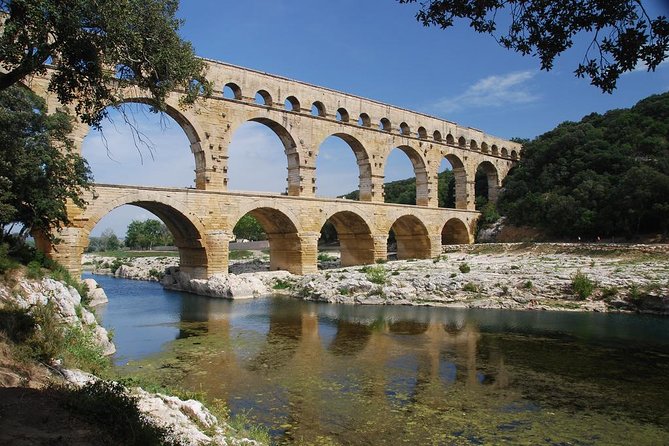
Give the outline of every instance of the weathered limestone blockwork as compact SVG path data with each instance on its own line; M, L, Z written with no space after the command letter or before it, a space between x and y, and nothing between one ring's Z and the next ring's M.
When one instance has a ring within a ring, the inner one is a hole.
M285 269L299 274L316 271L318 235L328 218L335 224L340 239L343 265L363 264L386 258L388 233L392 230L396 237L398 258L424 258L439 255L442 243L472 243L472 230L479 215L475 210L475 174L482 170L487 176L489 200L496 200L500 184L520 154L521 146L448 121L337 91L215 61L208 61L208 75L218 93L186 109L179 106L180 92L174 92L169 96L167 113L181 126L188 137L195 161L194 189L179 189L98 185L87 209L70 208L72 227L64 229L59 235L63 242L54 249L40 238L40 245L76 273L91 230L102 217L118 206L132 204L145 208L163 220L173 234L181 256L181 267L196 278L227 272L229 240L236 222L247 213L254 215L262 224L269 237L272 269ZM286 196L227 192L229 146L237 129L249 120L266 125L280 138L286 155ZM360 201L316 198L316 162L321 144L330 136L339 137L348 144L356 157L359 171ZM411 159L416 178L416 206L384 204L384 173L388 156L397 147ZM455 180L456 209L438 209L438 171L444 158L452 164ZM47 88L49 74L31 80L27 86L46 98L51 111L59 105ZM136 89L123 90L124 102L152 103L148 97ZM89 129L78 123L72 135L79 147ZM227 87L233 92L231 98L220 94Z

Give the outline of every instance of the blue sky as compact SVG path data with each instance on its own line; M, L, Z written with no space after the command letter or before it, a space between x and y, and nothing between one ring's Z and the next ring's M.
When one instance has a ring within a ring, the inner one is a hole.
M538 59L518 55L501 48L491 37L477 34L464 23L447 30L425 28L414 19L417 5L401 5L393 0L339 1L273 0L247 0L243 2L223 2L211 0L182 0L179 14L185 21L181 35L192 43L198 55L268 72L347 92L434 115L502 137L534 137L567 120L577 120L589 113L630 106L648 95L669 91L669 63L661 65L654 74L639 70L622 76L613 95L603 94L586 80L574 78L573 71L585 52L585 39L559 57L552 72L540 72ZM112 114L113 123L103 125L106 148L99 134L91 133L85 142L83 155L89 160L97 182L185 187L193 185L193 160L183 131L169 118L153 116L135 107L134 118L152 143L152 148L136 147L127 127L117 115ZM285 187L286 163L279 140L260 124L247 124L235 133L230 151L230 189L281 192ZM335 196L357 188L357 170L353 155L345 144L333 138L323 143L317 164L319 196ZM125 206L102 220L94 231L96 235L109 226L122 237L129 220L152 217L141 209ZM413 176L408 158L396 149L389 158L386 179L391 180ZM662 0L646 1L650 12L669 14Z

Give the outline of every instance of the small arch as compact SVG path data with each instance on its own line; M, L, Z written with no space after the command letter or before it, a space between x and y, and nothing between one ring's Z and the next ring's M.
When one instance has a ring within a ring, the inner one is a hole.
M405 122L402 122L400 125L400 133L405 136L411 136L411 133L409 125Z
M415 201L402 201L403 204L415 204L421 206L427 206L429 201L428 180L428 176L425 161L421 155L422 154L411 146L404 145L396 147L408 157L411 163L413 170L416 184L415 195ZM388 169L389 162L387 162L384 168ZM390 161L390 153L386 160Z
M348 111L344 108L339 108L337 111L336 116L336 120L341 122L345 122L345 123L349 122L350 118Z
M312 116L322 117L326 117L326 111L325 107L323 103L319 101L316 101L312 104L311 111Z
M511 153L511 159L516 160L518 159L518 154L516 150L512 150Z
M272 106L273 102L270 93L265 90L260 90L256 93L255 98L255 103L259 105Z
M242 215L235 221L235 225L244 215L251 215L259 222L267 236L270 253L270 270L286 270L297 274L301 274L303 266L301 252L302 248L302 244L301 240L298 236L298 231L296 223L285 213L277 209L266 207L257 207L249 211Z
M341 267L368 264L374 263L374 242L369 225L360 215L350 211L341 211L330 216L326 221L332 223L335 228L339 242L341 257Z
M489 148L487 143L486 142L482 142L481 145L481 152L484 153L489 153Z
M453 205L458 209L467 209L467 176L463 161L457 156L453 154L445 154L444 157L446 161L450 164L445 170L449 167L452 172L453 184L454 185L444 184L444 190L438 190L439 202L444 204L440 206L449 207Z
M398 218L391 227L391 230L394 234L397 245L397 260L416 259L426 259L431 257L431 247L427 229L423 222L414 215L405 215Z
M438 142L442 142L442 135L440 131L436 130L433 133L433 139Z
M466 147L466 140L463 136L459 137L458 142L459 147L464 148Z
M361 113L358 120L358 125L362 127L370 127L371 125L371 120L368 114L364 113Z
M489 202L496 202L497 200L499 188L499 175L495 166L489 161L482 161L477 167L475 181L475 198L477 210L479 209Z
M295 96L288 96L284 102L284 106L287 111L290 111L299 113L301 110L300 102L298 100Z
M420 128L419 126L417 133L418 133L418 137L422 139L427 139L427 132L425 128L421 126Z
M455 140L452 134L449 133L446 138L446 143L450 145L455 145Z
M497 145L493 144L491 147L491 151L492 155L497 156L499 156L499 149Z
M223 97L227 99L238 100L242 100L242 89L236 84L231 82L224 85L223 91Z
M470 150L476 151L477 150L478 150L477 142L475 140L471 140L470 143Z
M442 245L463 244L467 244L471 243L471 240L469 232L464 222L457 218L450 218L445 224L441 232Z
M382 118L379 123L379 129L384 131L389 132L392 130L392 126L390 120L387 118Z
M501 152L501 156L505 158L508 158L509 156L508 149L506 147L502 147Z

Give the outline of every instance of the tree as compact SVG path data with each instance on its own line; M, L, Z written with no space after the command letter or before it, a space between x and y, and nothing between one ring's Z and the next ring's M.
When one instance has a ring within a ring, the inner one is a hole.
M121 245L120 241L117 236L111 228L106 228L100 236L100 248L105 251L111 251L118 250Z
M82 207L87 203L80 197L83 191L90 189L92 178L86 161L73 151L74 145L68 136L72 128L71 117L61 112L47 115L45 102L27 89L16 86L0 91L0 238L4 239L17 223L22 228L18 231L22 237L37 232L53 238L51 230L69 224L65 201L69 200L77 206Z
M212 88L205 78L205 61L195 57L192 45L179 39L178 32L182 22L175 17L179 0L72 0L65 2L58 0L0 0L0 22L4 21L0 30L0 92L34 74L46 74L48 66L54 69L49 88L63 104L74 104L76 113L83 122L97 127L106 114L105 107L119 102L122 88L132 85L148 91L152 97L154 110L164 110L166 95L173 90L185 91L184 103L192 103L200 94L208 94Z
M243 216L235 226L233 230L234 235L238 238L254 241L266 239L266 235L262 226L254 216L248 214Z
M150 249L156 246L173 245L173 240L171 235L165 225L159 221L154 219L148 219L144 221L133 220L128 227L125 239L125 245L130 248L135 249Z
M531 54L540 57L542 70L551 70L557 56L574 45L574 39L577 34L588 33L591 39L582 61L575 71L577 77L590 77L591 84L610 94L615 89L617 80L622 73L633 70L640 65L645 65L648 71L654 70L669 54L669 23L664 16L652 17L648 14L642 0L567 0L557 1L535 0L428 0L420 3L420 9L416 16L417 20L426 26L437 26L443 29L453 26L456 19L465 19L476 32L493 35L502 46L525 55ZM498 34L498 24L503 25L506 32ZM397 0L401 3L415 3L417 0Z

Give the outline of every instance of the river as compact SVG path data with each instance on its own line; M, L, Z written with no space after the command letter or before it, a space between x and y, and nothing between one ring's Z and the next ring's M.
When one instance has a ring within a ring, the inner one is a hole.
M120 375L147 377L161 383L207 394L207 398L224 400L234 414L245 412L255 421L268 427L275 444L358 445L486 445L490 444L565 445L669 445L669 318L622 314L451 309L419 307L355 306L309 303L280 296L233 302L163 290L159 284L94 276L109 296L109 303L97 312L105 327L113 329L117 353L114 359Z

